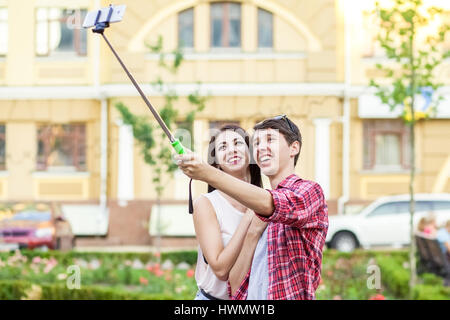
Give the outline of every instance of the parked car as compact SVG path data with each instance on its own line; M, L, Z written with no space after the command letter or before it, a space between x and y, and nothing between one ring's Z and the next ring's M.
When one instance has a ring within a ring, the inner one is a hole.
M70 225L61 214L61 210L57 204L52 204L40 203L36 204L32 203L27 204L21 203L14 204L8 203L0 205L0 247L6 249L25 248L32 249L36 248L57 249L72 249L74 242L74 237Z
M357 214L353 215L329 216L329 227L326 241L327 247L336 249L340 251L350 252L359 247L366 248L377 246L401 247L410 245L410 233L409 194L390 196L380 198L370 204ZM417 224L420 219L428 214L433 213L436 218L437 226L442 225L446 220L450 219L450 194L415 194L415 204L414 227L416 229Z

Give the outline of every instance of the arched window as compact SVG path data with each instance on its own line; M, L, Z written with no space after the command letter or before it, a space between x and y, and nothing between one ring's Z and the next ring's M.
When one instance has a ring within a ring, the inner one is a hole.
M225 2L211 3L211 47L218 48L237 47L241 47L241 6L239 3Z
M178 45L181 47L190 48L194 47L194 19L193 14L194 12L193 7L185 10L178 13Z
M258 8L258 48L273 48L273 14L270 12L260 8Z

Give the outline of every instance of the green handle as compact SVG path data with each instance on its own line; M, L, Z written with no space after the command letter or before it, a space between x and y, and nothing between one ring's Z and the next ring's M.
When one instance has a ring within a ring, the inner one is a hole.
M177 138L173 143L172 141L172 145L175 150L178 154L184 154L185 152L183 146Z

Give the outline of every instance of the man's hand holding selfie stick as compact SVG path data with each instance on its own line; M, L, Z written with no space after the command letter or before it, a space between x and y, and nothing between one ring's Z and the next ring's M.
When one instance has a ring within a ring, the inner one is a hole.
M203 161L200 156L187 149L186 149L184 154L175 155L174 159L179 167L189 178L197 180L203 181L231 196L245 206L264 216L270 216L273 212L274 208L272 196L267 190L260 188L227 174Z

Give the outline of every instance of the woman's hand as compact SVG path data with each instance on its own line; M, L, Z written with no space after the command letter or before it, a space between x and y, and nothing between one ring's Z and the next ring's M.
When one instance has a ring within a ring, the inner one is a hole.
M249 233L258 237L260 237L266 228L268 224L268 222L265 222L262 220L252 211L252 219L248 232Z

